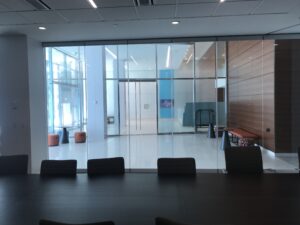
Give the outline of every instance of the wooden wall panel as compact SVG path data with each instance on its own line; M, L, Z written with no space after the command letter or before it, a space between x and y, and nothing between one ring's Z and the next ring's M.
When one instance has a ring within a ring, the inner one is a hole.
M228 44L228 127L238 127L243 128L260 136L261 138L260 142L262 146L275 151L275 138L274 134L275 130L274 119L274 41L248 40L250 41L229 41Z
M275 116L276 136L278 137L276 140L276 147L279 152L285 152L291 150L291 122L290 118L291 112L291 78L290 74L291 62L291 47L290 42L284 41L280 41L276 47L275 70L276 71L275 76L275 91L276 89L275 98Z
M292 152L296 152L298 147L300 147L300 83L300 40L279 40L276 41L275 74L275 110L276 142L276 146L277 152L287 153Z

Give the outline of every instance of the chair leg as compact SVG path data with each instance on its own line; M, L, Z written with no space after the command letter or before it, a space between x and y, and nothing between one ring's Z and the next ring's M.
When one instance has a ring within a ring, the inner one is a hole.
M214 130L213 125L212 123L209 124L208 133L208 137L211 138L216 138Z

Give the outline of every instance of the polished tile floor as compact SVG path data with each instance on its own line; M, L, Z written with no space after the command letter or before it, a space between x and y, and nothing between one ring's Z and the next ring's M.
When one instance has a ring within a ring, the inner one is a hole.
M97 158L116 157L121 156L125 158L125 167L131 169L156 169L157 158L164 157L193 157L196 161L197 169L225 169L224 152L219 149L221 138L212 139L208 138L205 132L195 134L185 134L163 135L142 135L120 136L111 137L101 140L93 140L89 139L86 143L80 144L76 144L71 137L69 144L61 144L58 146L49 148L49 159L76 159L78 162L78 168L86 168L86 163L87 159ZM296 168L298 168L298 160L296 154L277 156L269 150L262 149L264 169L268 169L282 171L292 171L296 172Z

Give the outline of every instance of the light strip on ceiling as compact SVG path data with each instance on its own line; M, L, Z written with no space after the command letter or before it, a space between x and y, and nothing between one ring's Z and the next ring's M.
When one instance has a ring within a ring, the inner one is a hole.
M193 55L192 53L187 60L186 63L187 65L189 63Z
M115 59L117 59L116 53L115 55L111 50L106 47L105 48L106 52L107 52Z
M97 8L98 8L95 2L93 1L95 0L88 0L89 3L92 7L96 9Z
M170 66L170 57L171 51L171 47L169 44L167 51L166 64L166 68L169 68Z
M138 63L132 55L130 57L135 64L138 65Z

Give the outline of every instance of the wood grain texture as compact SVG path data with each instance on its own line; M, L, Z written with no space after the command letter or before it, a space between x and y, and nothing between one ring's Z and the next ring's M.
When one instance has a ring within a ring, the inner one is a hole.
M117 225L154 225L154 218L158 216L166 217L178 221L182 221L190 224L211 225L295 225L300 223L300 183L299 174L264 174L260 176L233 176L215 173L198 173L194 178L184 177L174 177L160 178L154 173L127 173L123 176L107 176L91 179L85 174L78 174L76 178L64 179L41 179L38 175L7 177L1 177L0 214L0 225L37 225L40 219L54 220L72 224L89 223L111 220Z
M251 40L247 41L229 41L228 44L228 127L238 127L243 128L260 136L260 144L264 147L269 149L275 152L275 136L274 113L274 41L270 40L265 41L259 40Z

